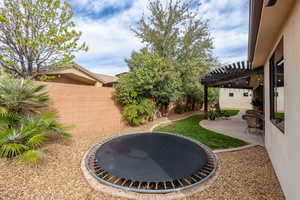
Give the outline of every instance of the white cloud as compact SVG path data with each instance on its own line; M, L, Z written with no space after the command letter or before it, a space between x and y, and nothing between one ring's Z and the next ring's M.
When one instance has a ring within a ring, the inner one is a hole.
M106 19L95 19L84 16L75 18L78 29L83 32L82 41L86 41L89 47L89 51L85 53L80 52L77 56L76 61L93 71L101 72L109 74L116 74L128 70L124 59L129 57L132 51L140 49L142 44L138 38L136 38L130 27L135 24L141 16L146 6L146 2L140 0L135 2L131 8L123 12ZM109 59L109 64L107 61Z
M234 0L205 0L202 5L202 9L200 11L204 19L208 19L211 28L212 36L214 39L215 54L222 63L229 63L247 59L246 52L247 48L248 34L248 1Z
M139 40L130 29L141 17L147 6L147 0L130 0L134 2L130 8L120 13L104 18L95 18L83 15L78 15L75 19L78 29L83 32L82 40L88 43L90 50L86 53L81 52L77 56L76 61L80 64L95 72L110 74L116 74L128 70L127 66L124 59L129 57L133 50L137 50L143 46ZM226 63L238 61L246 59L246 52L248 29L248 12L247 8L248 2L239 0L204 0L198 14L209 21L215 48L214 53L222 63ZM100 12L105 8L110 7L121 7L129 1L127 0L73 0L73 5L90 10L95 13Z

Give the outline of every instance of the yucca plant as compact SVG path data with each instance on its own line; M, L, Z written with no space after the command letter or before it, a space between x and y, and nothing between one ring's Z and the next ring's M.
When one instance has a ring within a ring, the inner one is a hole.
M54 134L62 137L66 137L70 136L67 131L68 127L61 125L57 120L54 112L49 111L48 106L49 98L45 89L46 86L36 85L30 80L20 80L7 77L0 77L0 153L0 157L7 158L11 158L19 156L25 163L36 164L41 157L42 153L39 149L48 140L50 136Z

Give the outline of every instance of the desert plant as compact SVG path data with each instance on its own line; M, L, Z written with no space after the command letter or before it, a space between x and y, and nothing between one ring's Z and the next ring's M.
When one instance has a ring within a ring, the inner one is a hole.
M45 89L46 85L37 85L33 84L32 80L28 79L27 80L21 79L15 79L3 76L2 76L0 80L0 106L7 109L10 114L16 113L14 114L23 114L36 113L39 108L44 108L48 106L49 98Z
M2 76L0 79L0 157L9 158L20 156L24 162L27 158L28 163L35 163L42 157L38 150L48 139L52 135L58 135L62 137L68 137L67 127L63 126L57 121L55 113L46 109L48 106L48 96L44 86L33 84L31 80L25 80L13 79L9 77Z
M155 106L154 102L150 100L145 99L139 104L137 104L124 106L123 111L123 115L125 118L129 123L129 124L134 126L142 124L144 121L148 121L152 119L155 111Z
M20 117L17 123L11 124L6 124L6 126L2 125L0 133L0 157L11 158L20 155L27 151L36 149L42 146L47 140L50 135L55 134L65 137L70 136L66 131L67 127L64 127L58 123L52 114L44 113L38 117L26 116Z
M25 152L24 152L21 157L21 161L22 161L26 164L33 165L37 164L42 158L43 157L43 153L39 150L29 150Z

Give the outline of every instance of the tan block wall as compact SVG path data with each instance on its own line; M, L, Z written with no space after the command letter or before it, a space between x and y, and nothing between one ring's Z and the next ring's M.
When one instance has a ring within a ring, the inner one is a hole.
M66 125L72 125L76 127L71 130L71 134L82 135L87 135L90 133L99 133L105 131L120 130L124 125L119 107L118 106L113 99L113 94L114 90L113 88L86 86L67 84L47 82L41 82L47 85L48 90L51 101L51 105L58 113L59 118L60 122Z

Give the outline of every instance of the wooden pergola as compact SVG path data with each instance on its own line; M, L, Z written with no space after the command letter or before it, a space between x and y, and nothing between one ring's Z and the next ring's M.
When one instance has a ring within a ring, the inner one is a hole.
M235 63L219 67L216 68L209 72L205 74L201 77L200 81L204 86L204 108L205 116L208 110L208 89L209 87L218 88L224 88L247 89L253 89L250 85L250 83L251 75L258 74L263 74L263 67L261 67L254 69L251 68L251 63L248 61L243 61Z

